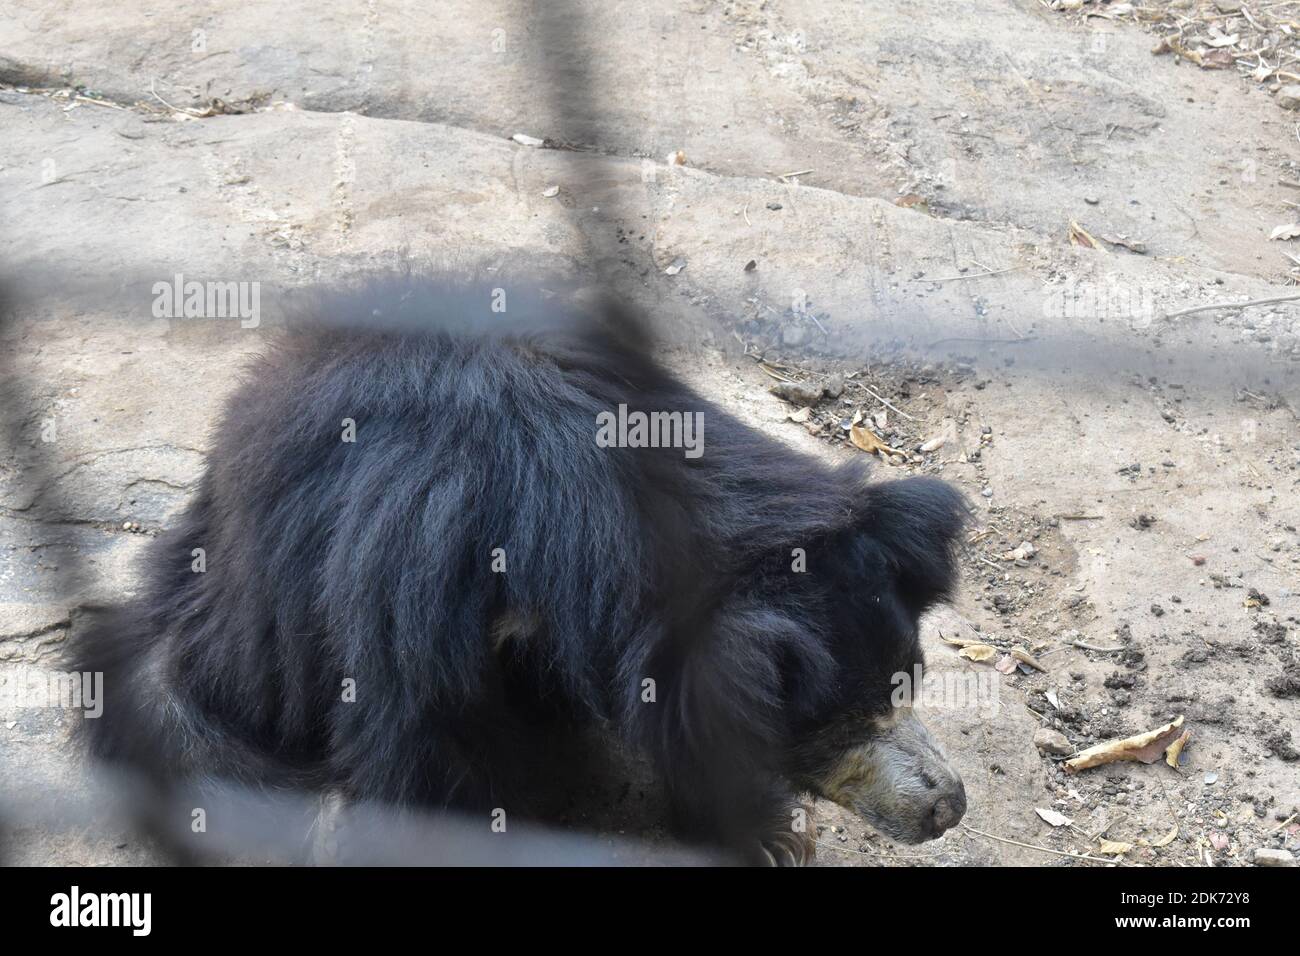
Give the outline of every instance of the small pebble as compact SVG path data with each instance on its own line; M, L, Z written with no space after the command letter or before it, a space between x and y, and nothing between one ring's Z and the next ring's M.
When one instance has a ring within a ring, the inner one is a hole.
M1042 753L1060 756L1064 756L1073 753L1075 749L1062 732L1053 729L1044 727L1037 730L1034 735L1033 742L1036 748Z

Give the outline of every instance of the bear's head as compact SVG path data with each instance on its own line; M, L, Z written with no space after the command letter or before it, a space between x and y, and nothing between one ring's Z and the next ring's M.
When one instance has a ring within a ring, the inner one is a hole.
M827 623L822 639L832 659L832 673L801 681L796 675L787 690L799 725L795 729L790 772L796 783L857 813L886 835L908 844L937 837L961 819L967 805L963 781L909 705L923 663L917 620L927 608L950 595L956 578L955 548L967 515L962 497L946 483L930 478L913 478L869 486L851 526L825 543L820 577Z

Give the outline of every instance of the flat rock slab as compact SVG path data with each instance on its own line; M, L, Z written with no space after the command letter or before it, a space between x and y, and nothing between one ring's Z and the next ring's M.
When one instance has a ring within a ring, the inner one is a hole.
M802 181L852 195L917 198L942 217L1016 226L1062 239L1072 218L1098 233L1143 240L1154 255L1257 276L1279 275L1285 266L1266 239L1288 194L1278 177L1290 174L1286 115L1229 71L1205 71L1151 54L1152 37L1128 25L1091 20L1083 27L1028 0L955 12L946 0L909 2L905 14L887 2L838 6L811 0L742 0L724 5L575 3L544 14L504 0L345 3L296 0L274 6L128 2L97 10L63 0L16 0L0 31L0 80L29 85L82 87L115 101L190 110L254 108L269 103L453 125L504 138L520 133L590 146L608 154L659 159L681 148L693 165L727 175L768 178L807 170ZM548 95L548 80L576 83L572 63L588 61L594 98Z
M885 201L768 180L722 177L702 170L530 147L449 126L287 110L183 121L9 92L0 102L14 135L0 148L9 232L0 241L9 271L21 277L58 272L61 288L91 285L101 306L116 293L124 321L151 322L152 284L175 276L294 285L407 263L580 273L591 266L590 236L633 297L654 308L664 327L695 327L708 314L748 336L765 325L789 342L794 333L812 349L851 354L888 343L948 356L995 344L1014 344L1026 359L1165 364L1182 352L1218 367L1294 356L1300 348L1300 322L1286 306L1167 320L1162 315L1180 305L1263 296L1273 290L1263 282L1141 257L1075 248L1022 230L935 218ZM75 252L78 267L69 279L62 264Z

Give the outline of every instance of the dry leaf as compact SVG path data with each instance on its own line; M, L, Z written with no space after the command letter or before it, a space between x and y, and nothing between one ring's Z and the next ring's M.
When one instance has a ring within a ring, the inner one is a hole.
M994 647L984 644L975 643L964 646L958 653L959 656L973 661L980 662L988 661L997 655L997 651Z
M796 411L791 413L787 416L790 421L800 423L804 423L808 421L811 415L812 411L811 407L803 407Z
M1217 48L1235 45L1239 40L1239 34L1226 35L1218 34L1212 36L1205 41L1209 46Z
M1035 812L1040 818L1054 827L1068 826L1074 823L1072 819L1054 810L1049 809L1035 808Z
M1288 240L1293 238L1300 237L1300 223L1291 223L1277 226L1270 232L1269 240Z
M1115 235L1102 235L1100 238L1108 244L1118 246L1124 247L1137 254L1146 254L1147 248L1143 241L1121 234Z
M1103 838L1099 842L1099 853L1106 855L1122 855L1130 851L1134 848L1134 844L1120 841L1113 841Z
M850 441L858 448L869 453L877 453L887 456L900 453L887 444L868 428L856 422L850 429Z
M1046 673L1048 669L1035 658L1027 652L1018 648L1012 648L1009 654L1018 661L1027 665L1041 672Z
M978 638L966 638L945 636L940 633L941 639L948 644L959 647L966 647L974 645L980 645L984 642Z
M1104 247L1075 220L1069 220L1068 239L1072 244L1087 247L1105 252Z
M1142 845L1157 848L1162 848L1172 843L1179 833L1179 828L1176 822L1171 831L1159 840L1153 842L1144 840L1139 840L1139 845Z
M1127 738L1103 743L1087 749L1064 763L1066 770L1072 772L1119 761L1135 761L1149 764L1157 760L1160 756L1180 734L1184 719L1180 714L1174 721L1154 730Z
M1038 552L1031 542L1025 541L1015 548L1004 553L999 557L1005 561L1027 561Z
M1177 768L1179 764L1179 759L1184 748L1190 739L1190 731L1185 731L1177 739L1172 742L1166 750L1166 762L1170 767Z

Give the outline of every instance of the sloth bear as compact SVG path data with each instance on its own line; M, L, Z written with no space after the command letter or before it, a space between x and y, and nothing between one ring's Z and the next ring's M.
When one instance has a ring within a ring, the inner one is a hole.
M685 387L652 361L638 315L607 303L583 304L537 286L507 287L401 277L316 294L252 367L225 407L196 493L177 525L152 543L138 600L100 616L75 645L78 670L104 672L104 715L83 723L92 753L167 780L224 780L268 787L304 788L409 807L528 812L530 795L551 771L536 743L543 727L601 722L652 762L680 834L724 846L757 863L802 864L812 859L812 836L797 825L796 794L806 790L851 808L889 836L912 843L942 835L966 810L963 783L908 706L895 706L895 677L920 663L917 618L954 587L954 546L967 513L960 495L939 480L917 478L869 484L862 463L829 468L762 435Z

